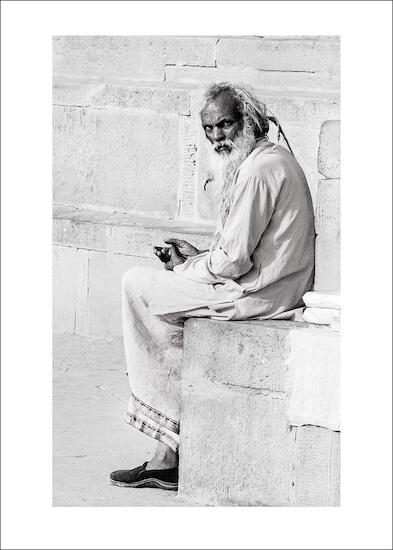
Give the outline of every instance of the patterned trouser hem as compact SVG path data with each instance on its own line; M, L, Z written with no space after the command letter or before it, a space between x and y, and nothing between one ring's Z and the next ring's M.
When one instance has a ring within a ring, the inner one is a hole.
M131 396L125 421L130 425L151 437L158 440L167 445L177 453L179 445L179 423L147 404L133 394Z

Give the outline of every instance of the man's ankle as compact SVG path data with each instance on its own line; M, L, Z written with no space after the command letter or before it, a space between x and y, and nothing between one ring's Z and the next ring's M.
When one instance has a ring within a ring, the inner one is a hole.
M153 459L148 462L146 468L146 470L156 470L171 469L177 467L178 463L176 459L175 458L167 459L169 458L162 459L158 459L153 457Z

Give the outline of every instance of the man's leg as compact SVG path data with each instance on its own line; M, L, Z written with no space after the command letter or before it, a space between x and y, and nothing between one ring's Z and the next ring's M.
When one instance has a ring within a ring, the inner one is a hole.
M143 479L147 480L148 472L154 470L163 472L162 478L172 483L177 476L179 429L180 391L180 372L182 356L183 327L184 323L177 315L152 315L148 310L156 269L137 267L131 269L124 275L122 283L122 309L124 342L128 377L131 390L131 395L126 421L146 434L158 440L156 452L151 460L145 464L142 471L120 471L111 473L111 478L118 484L132 486L153 486L143 484ZM164 488L174 488L174 486L152 485Z

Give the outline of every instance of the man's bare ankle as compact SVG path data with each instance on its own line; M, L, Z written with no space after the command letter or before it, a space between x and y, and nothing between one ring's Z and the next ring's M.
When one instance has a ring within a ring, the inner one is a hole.
M176 459L165 459L159 460L154 458L148 462L146 466L146 470L159 470L170 469L178 466L177 461Z

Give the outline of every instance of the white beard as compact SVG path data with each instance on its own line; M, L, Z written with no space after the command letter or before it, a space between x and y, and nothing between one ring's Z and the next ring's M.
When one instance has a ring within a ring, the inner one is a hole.
M208 180L214 180L217 191L220 195L219 203L220 201L219 218L223 227L230 209L233 199L235 183L235 175L239 167L255 147L256 141L254 133L251 127L245 123L240 133L233 140L224 142L231 146L230 152L225 151L217 152L213 145L210 151L209 158L209 167Z

